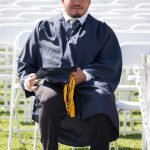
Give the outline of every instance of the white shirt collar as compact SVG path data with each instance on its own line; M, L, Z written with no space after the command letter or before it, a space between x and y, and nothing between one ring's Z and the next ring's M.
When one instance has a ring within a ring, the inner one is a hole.
M70 20L71 19L76 19L80 21L80 22L82 26L85 21L87 17L88 13L87 12L82 16L78 18L73 18L68 15L64 9L63 12L63 16L66 22Z

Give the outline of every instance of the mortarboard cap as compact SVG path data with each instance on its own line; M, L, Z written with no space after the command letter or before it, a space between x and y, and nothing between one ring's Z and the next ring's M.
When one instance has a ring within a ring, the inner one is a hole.
M67 66L52 68L41 68L38 70L36 74L38 80L39 79L44 79L45 77L46 81L53 83L67 83L67 82L69 79L70 73L76 70L78 66L77 65L75 66Z

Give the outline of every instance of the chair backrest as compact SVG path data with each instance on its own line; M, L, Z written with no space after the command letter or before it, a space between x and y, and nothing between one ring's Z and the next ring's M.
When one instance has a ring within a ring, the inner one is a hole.
M134 31L135 30L141 30L141 31L145 30L150 31L150 23L140 23L138 24L134 25L129 29Z
M56 0L37 0L39 1L35 0L17 0L11 5L16 6L17 5L23 7L31 7L37 5L44 5L42 4L47 5L51 6L49 5L53 4L56 4L60 2Z
M0 3L5 4L11 4L15 2L17 0L6 0L8 1L4 0L0 0Z
M114 13L118 13L122 16L130 16L134 15L138 13L150 13L150 10L146 9L136 9L136 10L132 8L122 8L124 9L117 8L119 9L115 9L108 11Z
M0 9L6 8L19 7L21 7L17 5L13 6L14 5L7 3L9 4L0 4Z
M30 12L39 11L42 9L38 8L28 8L16 7L18 8L13 7L11 8L6 8L0 9L1 16L6 17L14 17L18 15L19 13L26 12Z
M132 16L132 17L139 18L149 19L150 17L150 12L145 12L147 13L138 13Z
M92 16L94 16L96 18L106 17L110 17L110 18L115 16L116 18L118 16L119 17L118 13L102 12L100 12L94 11L93 10L88 12L92 14Z
M115 24L119 26L122 30L127 30L132 26L139 23L139 22L142 23L150 23L150 19L139 18L125 17L103 17L99 18L99 20L103 20L102 21L107 23L108 25L111 24Z
M106 11L105 12L109 11L113 9L122 8L127 8L127 6L123 4L114 4L116 5L112 4L107 4L109 3L104 4L98 3L100 4L96 3L91 3L91 6L89 6L97 11L102 12Z
M14 48L14 49L21 50L25 44L28 38L29 38L29 34L30 35L32 30L25 30L23 31L18 34L17 35L14 41L14 46L13 44Z
M1 32L0 40L0 44L8 45L13 46L14 40L18 33L24 30L31 29L35 28L34 27L34 26L33 22L32 24L24 23L19 23L17 24L4 24L0 25L0 34Z
M150 42L148 43L125 43L121 44L121 48L123 61L123 65L126 66L132 67L135 66L141 66L141 55L145 55L150 54Z
M121 46L122 55L123 65L123 69L121 78L120 83L121 84L134 84L138 85L140 82L141 67L143 59L143 57L142 56L150 53L150 43L123 43Z
M115 30L115 32L120 44L124 43L125 42L150 42L150 31L124 31L120 30L120 31Z
M16 71L17 65L17 59L18 55L21 51L26 42L30 35L32 30L25 30L23 31L19 33L18 33L14 41L13 48L13 75L12 84L12 88L14 88L14 87L17 82L17 75L16 77L17 73L17 69ZM14 95L13 91L12 92Z
M134 7L134 9L145 8L146 9L150 9L150 2L149 1L147 2L142 2L138 4Z
M59 12L24 12L26 13L21 13L18 15L17 16L18 18L22 18L28 22L33 22L38 19L40 18L45 19L49 18L53 15L61 13Z
M133 7L134 5L135 7L138 3L145 2L149 2L149 0L141 0L143 1L139 0L131 0L133 1L129 0L114 0L113 3L114 4L122 3Z
M14 23L22 23L26 21L22 18L12 17L0 17L0 26L1 24Z
M41 4L43 5L36 5L31 8L40 9L42 11L51 11L57 9L63 9L63 6L60 4L53 4L49 5L51 6L47 5Z

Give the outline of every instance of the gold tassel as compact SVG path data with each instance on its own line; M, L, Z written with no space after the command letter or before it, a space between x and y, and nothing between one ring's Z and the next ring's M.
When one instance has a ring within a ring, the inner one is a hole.
M69 79L69 80L64 86L64 100L67 112L67 114L71 117L75 117L75 106L73 98L74 94L75 82L75 80L72 74L70 74Z

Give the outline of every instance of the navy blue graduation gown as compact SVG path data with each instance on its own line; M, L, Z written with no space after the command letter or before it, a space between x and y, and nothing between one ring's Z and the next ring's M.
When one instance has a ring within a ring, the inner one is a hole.
M122 59L120 47L117 39L113 31L107 24L97 20L89 14L85 22L77 33L68 40L67 38L64 26L64 18L60 15L54 17L47 20L43 20L38 23L35 29L31 34L24 47L18 60L18 73L20 80L21 85L25 91L26 97L29 97L35 93L27 91L24 88L24 80L28 74L32 73L36 73L40 67L52 67L71 66L78 65L82 69L86 70L86 71L94 76L92 80L83 82L75 87L76 115L75 119L86 118L94 115L98 113L102 113L106 115L111 119L115 129L119 131L119 123L118 114L116 109L114 92L119 82L121 74L122 66ZM70 141L61 139L60 142L71 145L86 145L86 141ZM116 132L117 134L112 135L112 141L118 137L118 132ZM77 126L73 127L77 129Z

